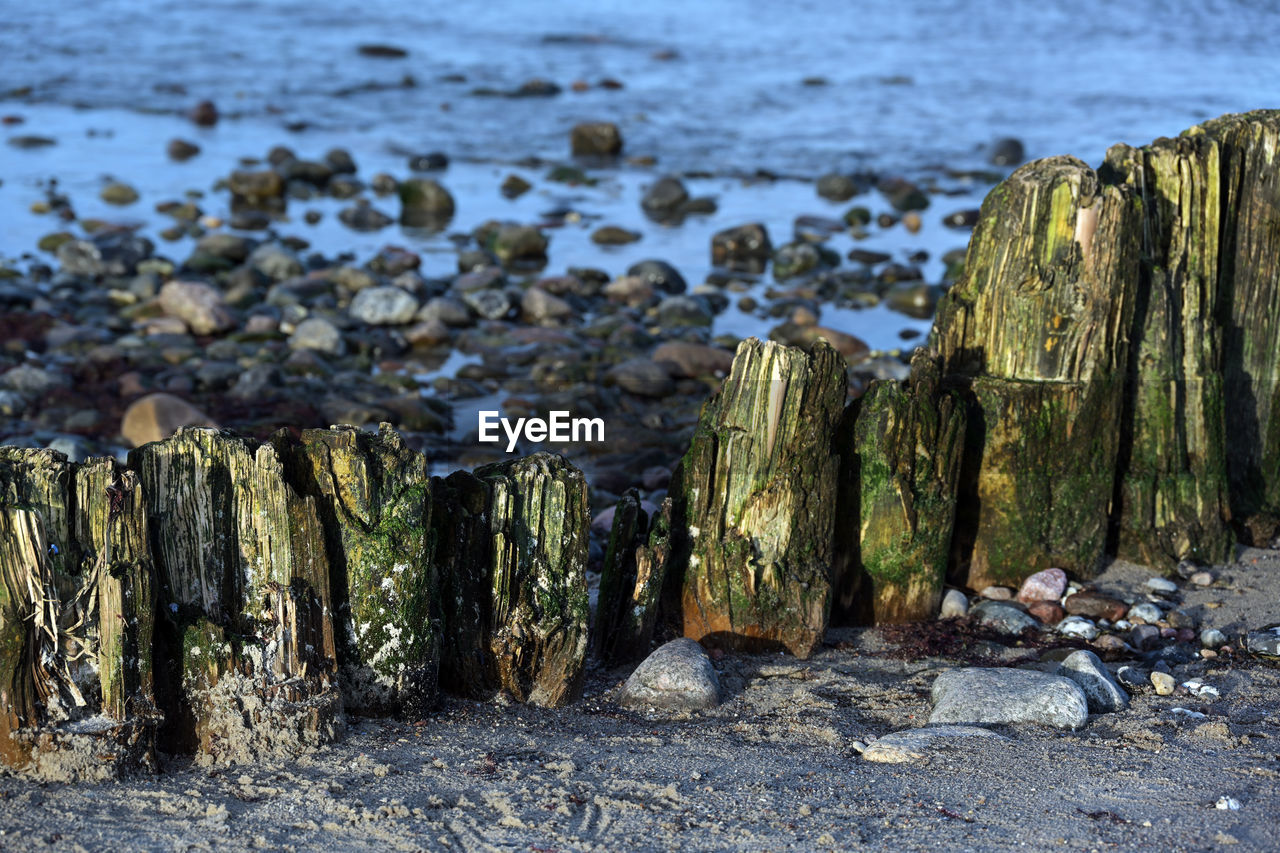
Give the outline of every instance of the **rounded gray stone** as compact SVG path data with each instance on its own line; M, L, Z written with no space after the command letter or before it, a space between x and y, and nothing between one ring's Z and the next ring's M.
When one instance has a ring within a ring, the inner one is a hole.
M983 625L1005 634L1018 634L1028 628L1039 628L1040 622L1023 610L1011 604L998 601L984 600L972 609L971 614Z
M968 599L962 591L955 589L950 589L944 594L940 609L939 618L943 619L966 616L969 608Z
M1081 688L1085 695L1089 711L1095 713L1111 713L1126 710L1129 704L1129 696L1117 682L1096 654L1087 650L1078 650L1071 654L1061 662L1056 673L1072 680Z
M296 350L312 350L333 355L342 355L345 351L345 345L340 331L329 321L323 318L313 317L305 320L297 325L289 340L290 348Z
M1067 678L1036 671L1009 669L962 668L945 672L935 680L931 694L934 707L928 723L1002 724L1031 723L1066 729L1078 729L1088 720L1088 704L1084 693L1075 682Z
M653 652L639 665L626 682L619 697L619 705L638 710L701 710L716 707L720 702L718 677L709 657L700 644L690 638L680 638L667 643Z
M397 287L389 286L378 286L359 291L352 301L348 312L353 318L372 325L395 325L406 324L413 319L419 308L418 302L412 295Z

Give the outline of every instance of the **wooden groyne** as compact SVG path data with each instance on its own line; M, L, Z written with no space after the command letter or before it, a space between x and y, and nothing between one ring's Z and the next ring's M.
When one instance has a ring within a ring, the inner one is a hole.
M941 305L929 347L916 352L906 382L878 382L847 405L844 361L822 341L805 350L752 340L740 344L729 376L708 402L662 506L650 518L632 493L616 509L592 625L585 574L588 550L587 482L565 459L543 453L441 478L387 426L375 434L340 426L260 441L194 427L132 452L127 465L100 459L74 465L53 451L0 448L0 760L57 778L99 777L154 764L158 747L224 763L305 749L339 735L345 710L421 718L442 692L559 707L579 698L589 649L608 664L642 658L665 632L736 648L783 648L803 658L817 649L830 619L866 624L932 618L946 582L978 589L1055 566L1088 578L1108 552L1163 568L1185 559L1222 561L1237 541L1270 541L1280 519L1280 112L1224 117L1139 149L1116 145L1097 171L1070 157L1024 165L987 197L960 277Z

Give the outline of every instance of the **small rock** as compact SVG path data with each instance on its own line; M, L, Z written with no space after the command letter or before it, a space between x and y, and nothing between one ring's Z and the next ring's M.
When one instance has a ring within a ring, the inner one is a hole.
M1129 704L1129 696L1119 685L1099 658L1092 652L1085 650L1078 650L1069 655L1058 667L1057 674L1069 678L1080 686L1086 697L1089 711L1095 713L1111 713L1125 710Z
M531 287L522 295L521 308L522 314L529 320L536 323L552 323L575 315L575 310L568 302L554 295L539 287Z
M394 221L391 217L372 207L367 199L359 199L352 205L345 208L339 212L338 217L341 222L353 230L361 232L376 231L391 225Z
M209 127L215 125L219 119L219 113L215 104L211 101L207 100L203 100L196 104L187 114L190 121L199 126Z
M680 638L667 643L656 650L639 665L626 682L619 697L619 703L624 707L640 710L654 709L678 711L711 709L720 704L718 676L706 651L695 641L689 638Z
M385 58L390 59L403 58L408 56L408 51L402 48L390 45L382 44L362 44L357 46L357 51L360 55L373 58Z
M112 182L103 187L98 196L106 203L118 206L126 206L134 203L139 199L139 194L132 186L119 182Z
M883 179L878 183L877 188L898 212L903 212L926 209L929 204L929 197L914 184L902 178L891 177Z
M1215 804L1215 808L1221 810L1228 810L1235 811L1241 809L1241 804L1237 799L1224 796L1219 798Z
M1021 164L1025 158L1025 150L1022 142L1015 138L1001 138L994 142L988 159L991 164L1001 166L1015 166Z
M1159 628L1153 625L1142 624L1134 626L1130 632L1130 643L1136 648L1140 650L1144 650L1152 648L1159 644L1160 636L1160 632Z
M923 728L894 732L879 738L863 749L862 756L865 760L880 763L905 763L926 761L930 754L940 747L955 746L958 740L965 738L984 738L997 741L1007 741L1007 738L988 729L973 726L953 725L930 725Z
M970 614L982 624L1004 634L1016 635L1029 628L1037 628L1041 624L1026 612L1008 603L996 601L984 600L973 607Z
M1094 640L1100 634L1097 627L1091 620L1078 616L1070 616L1057 623L1055 630L1062 635L1077 637L1087 640Z
M254 249L248 258L247 263L268 278L278 282L302 276L304 271L303 266L296 256L282 246L274 244L265 244Z
M963 668L945 672L935 680L931 693L933 710L929 718L930 723L1002 724L1033 723L1068 729L1078 729L1088 721L1087 699L1080 687L1070 679L1037 671L1006 669Z
M1271 656L1280 656L1280 628L1270 628L1248 633L1246 641L1246 648L1253 653Z
M711 261L713 265L731 270L755 273L763 272L772 253L772 245L765 225L754 223L720 231L713 236L711 250Z
M619 387L636 395L659 398L669 396L674 390L674 383L666 370L660 365L646 359L633 359L617 365L608 371L606 377Z
M491 320L498 320L505 319L511 312L513 305L511 300L506 291L495 289L484 289L464 293L462 299L478 316Z
M969 609L968 597L961 591L956 589L948 589L945 594L942 601L939 615L940 619L956 618L965 616Z
M1168 595L1176 592L1178 588L1176 583L1165 578L1161 577L1152 577L1146 581L1146 588L1160 595Z
M1204 587L1211 586L1215 580L1215 576L1211 571L1205 570L1194 572L1189 578L1189 582L1195 585Z
M643 235L639 232L615 226L602 226L594 231L590 238L592 242L598 245L625 245L639 241Z
M725 350L707 345L675 341L662 343L652 354L652 360L667 367L673 376L688 378L717 377L727 375L732 365L733 354Z
M210 285L198 282L170 281L159 292L158 303L167 315L181 319L194 335L210 335L226 332L235 326L235 318L226 306L223 293Z
M298 324L289 339L290 348L296 350L312 350L336 356L344 355L346 347L340 331L328 320L316 316L305 320Z
M411 171L420 172L429 172L442 171L448 168L449 162L448 156L442 152L430 152L423 155L415 155L409 158L408 166Z
M398 193L402 205L400 219L401 223L407 226L433 228L442 227L450 221L455 211L455 203L453 197L444 187L434 180L423 178L412 178L398 184Z
M979 594L982 598L994 601L1010 601L1014 596L1013 591L1010 587L992 585L984 588Z
M545 265L546 255L549 240L538 227L519 225L501 225L493 236L491 249L495 256L505 265L518 264Z
M1150 676L1150 680L1157 694L1164 696L1171 695L1174 691L1176 687L1176 681L1172 675L1164 672L1157 671L1153 671Z
M821 176L816 183L816 191L819 196L831 201L840 202L846 201L858 194L860 188L855 180L850 176L832 173Z
M710 326L714 320L714 315L702 299L694 297L679 295L681 296L669 296L662 300L657 309L658 324L665 329Z
M412 321L419 308L418 301L403 289L392 286L378 286L361 290L352 301L348 311L353 318L372 325L401 325Z
M1152 603L1148 602L1142 602L1130 608L1127 615L1127 619L1131 622L1137 624L1153 624L1160 621L1163 615L1159 607Z
M571 148L573 156L615 156L622 152L623 140L617 125L609 122L589 122L576 125L571 132Z
M1215 628L1205 628L1200 635L1200 641L1202 646L1207 649L1218 649L1227 642L1227 637L1223 632Z
M1059 601L1065 592L1067 584L1067 577L1063 570L1056 568L1050 568L1033 574L1025 579L1018 593L1017 598L1020 602L1028 603L1039 601Z
M0 375L0 386L25 395L38 396L47 394L57 389L68 387L71 383L67 377L55 371L28 365L19 365Z
M1144 690L1148 689L1152 686L1149 675L1132 666L1120 666L1116 673L1116 679L1122 685L1132 690Z
M1114 622L1125 617L1129 608L1127 604L1117 599L1096 592L1082 591L1068 596L1064 602L1064 609L1068 614L1086 617L1090 619L1104 619Z
M500 192L505 198L512 199L517 198L532 189L532 184L518 175L510 174L504 180L500 187Z
M1061 605L1054 601L1036 601L1028 606L1028 612L1042 623L1056 625L1062 621L1065 613Z
M134 401L126 410L122 418L121 436L133 447L168 438L182 426L203 426L217 428L217 424L204 413L181 398L165 393L154 393Z
M656 181L645 193L641 201L642 210L650 217L661 221L676 216L689 199L689 194L681 179L671 176L665 176Z
M686 281L678 270L669 263L659 260L644 260L631 265L626 272L627 277L637 277L656 291L660 291L670 294L680 294L685 292L687 288Z

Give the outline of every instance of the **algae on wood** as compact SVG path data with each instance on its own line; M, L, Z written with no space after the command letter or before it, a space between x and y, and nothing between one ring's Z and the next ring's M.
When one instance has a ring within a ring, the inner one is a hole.
M1280 180L1280 111L1271 110L1224 116L1188 130L1184 136L1214 139L1220 150L1220 240L1218 321L1222 326L1224 425L1231 516L1244 527L1266 536L1275 534L1280 516L1280 260Z
M877 381L846 410L840 450L842 469L836 523L834 565L836 592L832 619L861 624L923 621L937 615L949 558L960 466L964 448L965 404L958 394L941 389L938 365L924 350L916 350L907 382Z
M843 358L822 341L808 351L750 339L739 344L729 377L704 407L690 447L672 479L673 533L681 538L674 565L683 571L683 631L689 638L741 647L781 646L805 659L818 647L828 621L831 590L831 563L839 457L833 452L834 431L844 405L847 382Z
M163 683L169 694L166 715L176 746L195 749L214 761L242 761L268 754L283 754L333 739L341 727L341 698L338 694L327 559L313 501L289 487L275 447L208 428L182 428L172 438L133 450L129 460L142 482L150 528L151 551L163 583L165 657L157 662L157 671L172 672L178 683Z
M433 707L437 701L440 642L437 583L430 526L430 499L426 457L405 445L398 434L384 423L376 435L348 426L305 430L296 444L280 433L274 440L288 458L290 478L295 487L316 500L333 575L337 634L344 695L349 707L364 712L401 712L418 718Z
M492 620L489 644L501 688L518 700L547 707L560 707L580 699L589 631L589 600L585 577L589 521L587 486L581 471L558 455L538 453L512 461L483 466L474 473L489 489L488 515L492 573Z
M1160 140L1140 150L1117 144L1108 153L1105 169L1128 185L1143 201L1142 257L1129 354L1113 517L1113 551L1123 559L1167 569L1186 557L1217 564L1230 558L1235 541L1227 522L1229 516L1222 373L1222 329L1218 322L1220 246L1219 224L1222 218L1221 154L1217 141L1204 135Z
M964 388L970 407L953 546L957 562L968 569L963 581L977 589L991 583L1014 584L1039 569L1057 566L1087 577L1094 573L1105 547L1118 444L1123 378L1136 283L1139 213L1127 187L1101 183L1091 169L1072 157L1055 157L1025 165L988 195L968 250L963 275L941 303L933 343L941 358L944 383Z
M493 606L491 548L487 515L489 499L488 486L469 472L457 471L445 478L433 478L431 485L432 507L431 519L436 545L435 559L440 581L441 639L440 687L444 690L473 699L488 699L500 688L497 670L489 644Z
M631 489L618 503L602 570L594 631L596 655L606 662L615 663L641 659L649 653L670 554L670 531L671 499L665 497L662 506L651 520L641 508L638 494Z
M432 482L433 509L432 522L439 546L444 631L441 682L445 688L474 698L486 698L501 690L518 701L556 708L580 698L588 642L589 602L585 576L588 520L586 483L580 471L558 455L539 454L480 467L472 475L461 471Z
M2 669L15 697L37 697L35 706L21 699L9 722L21 715L24 730L9 758L47 780L104 779L132 767L154 767L156 727L160 719L154 703L151 658L154 617L153 575L135 477L111 460L94 460L77 467L53 451L0 448L0 513L4 514L0 568L5 578L0 598L5 599L0 659L10 658L20 633L26 671L5 659ZM9 618L21 611L27 628L19 630Z

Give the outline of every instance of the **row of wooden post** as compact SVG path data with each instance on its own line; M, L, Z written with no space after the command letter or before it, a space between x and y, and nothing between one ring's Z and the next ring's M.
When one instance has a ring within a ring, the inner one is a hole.
M1115 146L1097 172L1069 157L1025 165L987 196L962 275L941 306L929 348L916 351L906 382L878 382L847 406L845 362L822 342L806 350L751 340L739 345L730 376L707 404L661 508L649 518L634 493L619 502L605 555L593 634L586 585L588 502L583 474L561 458L543 453L442 478L429 478L426 460L386 427L376 434L345 428L278 434L265 444L209 429L190 429L132 452L127 465L100 459L77 465L50 451L0 449L0 757L14 766L62 761L72 777L154 762L156 743L225 761L323 741L337 734L342 710L422 716L444 690L476 698L503 691L518 700L558 707L579 697L589 644L609 664L639 658L668 633L740 648L784 648L804 658L817 650L830 619L866 623L932 618L946 581L976 589L1056 566L1088 578L1108 552L1160 567L1185 558L1222 561L1238 537L1270 537L1280 516L1280 413L1276 409L1280 311L1280 113L1256 113L1219 119L1141 149Z

